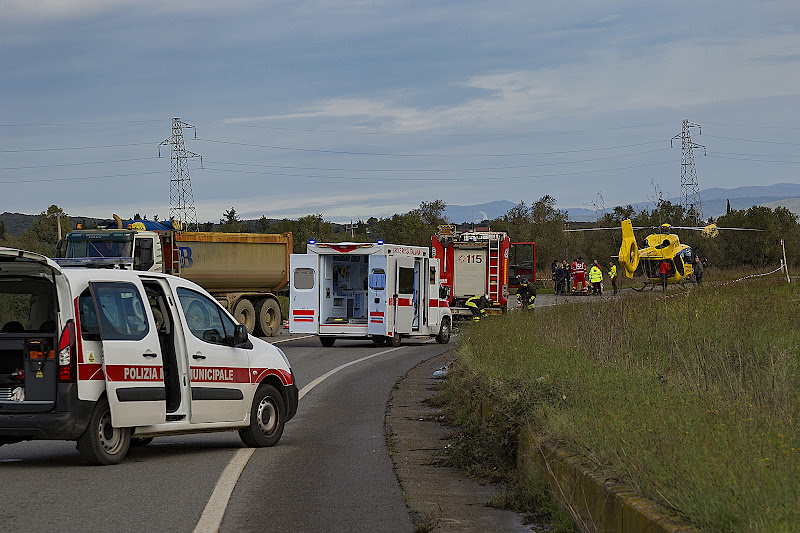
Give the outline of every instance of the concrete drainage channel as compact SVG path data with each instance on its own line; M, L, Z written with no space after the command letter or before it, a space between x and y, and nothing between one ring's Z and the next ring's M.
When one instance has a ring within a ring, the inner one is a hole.
M699 530L664 512L661 507L631 491L620 484L609 481L583 467L577 457L546 445L530 431L523 431L518 437L517 467L532 475L542 474L550 489L562 506L571 512L579 529L588 532L629 533L693 533Z
M693 533L701 531L671 515L659 505L638 495L622 485L606 479L584 467L579 457L549 446L529 430L521 430L517 440L518 444L516 466L522 472L532 476L543 476L551 492L563 507L571 513L575 520L578 530L593 533ZM495 410L493 405L476 399L475 406L480 409L482 419L486 420ZM452 351L428 361L428 366L435 361L440 365L455 358L456 352ZM401 381L398 385L402 387L424 388L424 383L408 383L412 379ZM412 371L406 376L410 378L421 373Z

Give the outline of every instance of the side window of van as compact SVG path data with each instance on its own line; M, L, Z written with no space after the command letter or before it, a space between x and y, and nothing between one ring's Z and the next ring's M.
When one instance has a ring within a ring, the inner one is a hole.
M234 324L232 320L222 313L218 304L204 295L185 288L178 288L177 293L189 330L197 338L207 343L228 345L232 343Z
M149 323L145 312L145 308L139 291L135 285L122 282L92 282L91 287L96 305L96 320L103 340L141 340L146 336L149 330ZM91 318L87 315L87 326L91 327L92 323ZM79 311L83 311L79 301ZM80 316L82 322L84 317Z
M100 330L94 303L90 292L87 288L79 297L78 302L80 327L82 339L89 341L97 341L101 340L100 334Z

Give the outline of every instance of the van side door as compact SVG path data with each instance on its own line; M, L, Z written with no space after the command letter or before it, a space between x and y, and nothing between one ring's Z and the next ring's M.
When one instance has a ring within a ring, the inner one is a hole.
M134 281L92 281L89 285L93 300L103 349L103 367L113 427L127 427L163 423L166 419L166 398L161 351L152 313L146 301L141 283L138 279Z

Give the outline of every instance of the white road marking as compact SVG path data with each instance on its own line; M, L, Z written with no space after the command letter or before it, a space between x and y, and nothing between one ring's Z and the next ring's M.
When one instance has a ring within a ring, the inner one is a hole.
M291 341L294 340L304 339L316 336L314 335L305 335L307 336L296 337L285 339L274 341L266 341L271 343L269 344L274 344Z
M221 525L228 502L242 471L256 448L245 448L237 451L223 471L194 530L194 533L216 533ZM332 375L352 365L401 349L403 347L396 347L354 360L339 366L317 378L300 390L298 400L302 398L315 387Z

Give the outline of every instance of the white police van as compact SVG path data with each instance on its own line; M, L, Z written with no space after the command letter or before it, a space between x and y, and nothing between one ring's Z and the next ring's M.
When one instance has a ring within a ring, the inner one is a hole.
M280 349L247 333L215 299L194 283L170 275L113 268L90 268L61 265L39 254L0 247L0 445L35 439L75 439L83 461L90 464L119 464L131 445L145 445L156 436L180 433L237 430L246 446L271 446L278 443L286 423L297 411L298 392L289 362Z

